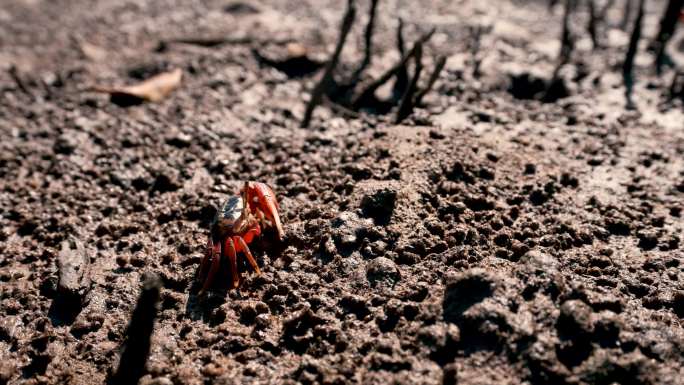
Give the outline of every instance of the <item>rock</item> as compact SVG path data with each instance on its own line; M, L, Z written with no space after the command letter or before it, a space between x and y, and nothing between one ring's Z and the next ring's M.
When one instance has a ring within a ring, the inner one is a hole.
M393 286L400 278L400 274L396 264L390 259L383 257L379 257L370 261L367 266L367 277L372 286L383 285Z
M613 235L627 236L631 233L632 227L630 223L622 219L618 218L607 218L605 222L605 227L608 232Z
M15 364L10 361L4 359L0 361L0 384L2 385L7 384L16 372Z
M674 311L680 318L684 319L684 290L680 290L674 293L672 303L672 307Z
M85 315L82 313L74 322L71 326L70 331L72 335L78 338L82 338L83 335L99 330L102 326L105 320L103 315L94 313L90 313Z
M558 261L554 257L539 250L535 249L527 252L520 260L521 263L525 264L528 270L535 272L540 272L546 274L552 274L557 272L558 266Z
M153 181L151 188L151 192L158 191L156 192L164 193L176 191L181 187L178 176L174 173L168 172L161 172L156 175L154 182Z
M456 363L450 363L445 365L443 369L443 376L442 381L443 385L456 385L458 382L457 376L458 374L458 367Z
M593 332L593 322L592 318L593 310L586 304L579 300L568 300L561 305L560 312L556 325L556 326L560 334L575 335L588 334Z
M89 272L90 258L86 250L81 242L75 238L71 237L62 243L62 248L58 255L57 263L59 275L57 290L59 296L63 297L67 304L79 306L90 288L90 279Z
M432 358L436 361L443 364L452 361L456 356L460 339L460 331L458 327L452 324L439 323L421 328L418 333L419 346L422 346L428 349Z
M579 365L587 359L591 354L593 350L591 342L591 333L593 333L594 328L592 316L593 312L589 306L580 300L568 300L561 305L560 314L557 320L556 325L560 341L557 347L557 354L558 358L566 367L571 368Z
M493 295L497 285L497 279L483 269L472 269L465 272L453 275L447 277L443 306L443 316L445 321L455 323L459 323L464 312L474 305Z
M343 167L343 169L347 174L351 175L354 180L357 181L369 179L373 177L373 173L371 169L367 166L358 164L351 164Z
M118 254L115 259L116 262L119 267L123 269L123 268L127 268L128 265L130 261L130 257L126 254Z
M369 306L367 302L363 297L354 295L347 295L339 301L339 306L343 309L345 313L350 313L355 315L357 319L362 320L371 313Z
M638 246L644 250L651 250L658 246L659 239L659 235L657 230L647 229L637 231L637 236L639 240Z
M281 339L285 347L299 354L303 354L308 348L314 338L313 334L313 330L316 326L324 324L326 322L314 313L308 305L306 307L283 321L283 332Z
M352 212L341 212L339 216L332 221L332 238L337 248L341 252L347 251L351 249L355 248L368 231L372 224L369 220L362 219ZM330 248L330 251L333 251L330 245L326 246L323 246Z
M397 191L390 188L381 188L364 196L361 202L361 207L363 215L368 218L372 218L376 224L387 224L390 220L396 203L397 195Z
M610 311L603 311L595 322L594 325L594 338L603 348L611 348L619 346L619 335L622 328L622 323L617 315Z
M53 151L58 154L69 155L73 153L78 146L78 143L72 135L62 134L56 140L53 146Z
M171 136L166 139L166 143L174 147L181 149L189 147L192 143L192 138L190 135L183 133L179 133Z
M578 187L579 183L578 179L574 176L568 173L563 173L561 176L560 181L561 185L565 187L569 187L574 188Z
M623 354L614 354L614 350L600 349L583 365L579 380L579 383L595 384L598 383L620 383L641 384L680 383L680 381L668 376L662 377L662 369L656 363L657 361L644 355L639 349Z
M174 385L173 381L166 377L160 377L147 379L143 377L140 382L140 385Z

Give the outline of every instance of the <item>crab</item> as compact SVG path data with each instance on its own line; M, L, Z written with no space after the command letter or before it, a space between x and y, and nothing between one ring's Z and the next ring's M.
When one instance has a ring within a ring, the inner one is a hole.
M267 184L251 181L246 181L240 194L229 197L218 211L212 224L205 255L200 265L198 277L204 282L200 294L204 293L212 284L224 258L228 259L231 276L230 286L234 289L239 287L242 278L238 268L238 257L241 253L258 276L262 273L248 246L253 240L261 234L263 228L274 227L279 240L283 240L284 234L278 212L279 206L272 189Z

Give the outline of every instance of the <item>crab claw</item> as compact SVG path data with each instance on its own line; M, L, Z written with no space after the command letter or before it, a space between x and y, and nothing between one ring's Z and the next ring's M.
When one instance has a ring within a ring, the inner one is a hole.
M278 237L281 241L284 237L284 234L278 212L278 204L273 191L268 185L258 182L245 182L244 193L247 195L245 201L248 202L250 210L253 212L261 212L273 225L276 229Z

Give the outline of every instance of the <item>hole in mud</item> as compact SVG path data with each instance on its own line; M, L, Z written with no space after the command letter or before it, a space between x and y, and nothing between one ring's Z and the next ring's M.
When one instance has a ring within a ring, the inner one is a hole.
M30 363L22 368L22 374L24 378L33 378L38 375L44 375L50 362L50 357L46 355L33 355Z
M58 295L52 302L48 312L48 316L54 326L71 325L82 310L82 306L79 298L70 297L63 295Z
M510 75L510 83L507 91L515 98L522 100L538 100L547 103L553 103L559 100L570 96L570 92L563 78L555 78L549 81L540 77L527 73Z

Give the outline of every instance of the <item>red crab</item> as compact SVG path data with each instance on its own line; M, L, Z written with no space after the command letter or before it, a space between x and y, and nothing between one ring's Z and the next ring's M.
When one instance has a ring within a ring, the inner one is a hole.
M242 253L256 273L260 275L260 270L248 247L255 237L260 236L263 227L275 227L279 240L283 240L283 231L278 212L279 207L272 189L264 183L247 181L244 185L241 194L228 198L218 211L212 224L206 252L199 269L199 278L204 281L200 294L204 293L211 285L220 267L222 258L228 258L231 275L231 288L237 288L240 284L241 276L238 270L238 254Z

